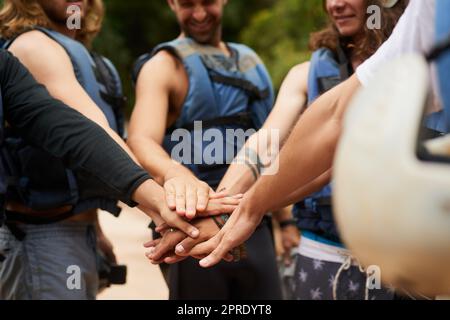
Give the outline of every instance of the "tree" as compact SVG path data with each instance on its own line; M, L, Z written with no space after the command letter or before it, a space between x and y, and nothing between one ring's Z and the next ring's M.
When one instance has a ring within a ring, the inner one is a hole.
M324 27L326 20L321 1L313 0L284 0L278 2L270 8L263 9L254 16L249 26L241 32L241 41L252 47L259 53L266 64L271 74L276 88L279 88L281 82L291 67L310 58L310 53L308 49L308 45L310 33Z

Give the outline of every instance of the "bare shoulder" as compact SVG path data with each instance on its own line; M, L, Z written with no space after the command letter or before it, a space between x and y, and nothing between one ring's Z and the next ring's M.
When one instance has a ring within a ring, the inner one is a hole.
M289 71L289 76L295 78L301 78L306 76L307 77L309 73L310 63L309 61L302 63L295 66L291 68L290 73Z
M43 65L51 65L68 58L68 56L64 49L56 42L40 31L35 30L28 32L21 35L13 42L9 50L21 59L25 59L27 61L34 61Z
M176 79L177 74L184 72L184 70L182 62L172 54L164 50L162 50L145 63L142 68L137 81L153 78L151 79L157 78Z

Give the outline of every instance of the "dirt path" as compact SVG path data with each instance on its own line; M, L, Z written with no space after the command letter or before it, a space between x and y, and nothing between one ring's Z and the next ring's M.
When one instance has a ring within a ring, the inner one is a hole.
M105 233L113 243L115 248L115 253L118 258L120 264L126 264L128 268L127 284L122 286L113 286L99 295L98 299L102 300L109 299L115 300L116 299L161 300L168 298L168 290L158 267L151 264L147 261L144 255L145 249L142 244L150 239L150 230L148 229L149 219L135 209L125 208L118 219L107 213L100 213L100 220Z

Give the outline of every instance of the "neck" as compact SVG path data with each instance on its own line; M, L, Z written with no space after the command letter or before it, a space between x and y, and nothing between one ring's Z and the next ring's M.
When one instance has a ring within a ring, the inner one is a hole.
M231 54L227 46L222 40L222 33L220 29L211 40L206 43L201 43L204 45L206 45L214 47L222 51L226 56L230 56ZM186 35L183 31L180 36L180 38L186 38Z
M70 30L66 25L67 24L63 24L52 22L51 21L50 28L64 35L73 39L75 39L75 38L77 34L77 29Z

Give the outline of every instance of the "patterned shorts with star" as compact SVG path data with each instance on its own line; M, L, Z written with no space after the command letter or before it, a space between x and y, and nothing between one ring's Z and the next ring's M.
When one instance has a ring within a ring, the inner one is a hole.
M364 300L366 293L366 273L360 271L359 267L353 266L346 270L343 270L339 275L338 272L342 265L338 263L314 259L299 254L296 258L295 281L292 282L295 299L300 300L333 300L333 285L338 274L338 277L336 287L336 300ZM380 289L373 289L368 291L368 300L391 300L395 298L395 291L392 289L382 288Z

